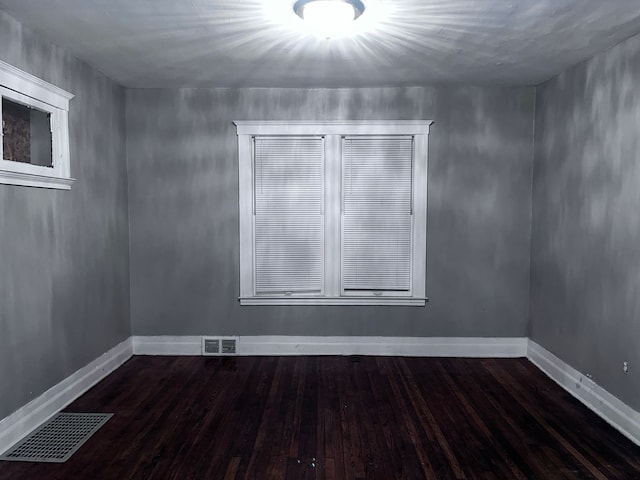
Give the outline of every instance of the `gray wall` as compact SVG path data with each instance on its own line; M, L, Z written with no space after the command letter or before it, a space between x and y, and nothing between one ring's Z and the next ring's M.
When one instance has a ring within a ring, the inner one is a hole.
M78 179L70 191L64 191L0 185L0 418L5 417L130 335L128 265L127 175L125 154L124 91L104 76L77 60L61 49L48 44L8 15L0 12L0 59L37 76L75 94L70 109L71 175Z
M640 37L635 37L542 85L537 92L533 206L531 300L531 338L583 373L591 373L596 382L634 408L640 411L640 88ZM625 376L621 366L624 359L630 362L631 372Z
M139 335L260 334L289 335L470 336L525 336L528 322L531 184L534 88L411 88L311 90L293 89L127 90L127 147L130 186L132 331ZM239 287L237 139L232 121L265 119L435 119L430 141L427 293L431 300L427 307L240 307L237 299Z

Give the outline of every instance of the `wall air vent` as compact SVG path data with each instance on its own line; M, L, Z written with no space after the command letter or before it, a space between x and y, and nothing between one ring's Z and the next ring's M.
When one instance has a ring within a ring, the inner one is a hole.
M212 338L202 337L202 355L220 355L220 340L217 338Z
M234 338L223 338L221 341L221 353L224 355L235 355L236 353L236 339Z
M202 350L201 348L202 355L208 356L231 355L237 355L237 347L238 337L202 337Z

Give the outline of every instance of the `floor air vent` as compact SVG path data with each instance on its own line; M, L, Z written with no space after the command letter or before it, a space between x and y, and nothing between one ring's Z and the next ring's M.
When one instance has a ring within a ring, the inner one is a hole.
M2 456L0 456L0 460L38 462L50 462L61 463L65 462L95 433L114 415L112 414L80 413L59 413L26 438L18 443Z

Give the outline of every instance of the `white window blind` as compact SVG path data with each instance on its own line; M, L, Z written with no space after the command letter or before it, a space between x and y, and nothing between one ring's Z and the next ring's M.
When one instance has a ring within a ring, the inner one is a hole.
M342 187L342 287L345 293L363 291L409 293L412 286L412 216L413 138L409 136L362 136L343 138Z
M254 140L254 178L255 294L318 294L323 291L324 277L324 139L320 137L275 137L257 136Z

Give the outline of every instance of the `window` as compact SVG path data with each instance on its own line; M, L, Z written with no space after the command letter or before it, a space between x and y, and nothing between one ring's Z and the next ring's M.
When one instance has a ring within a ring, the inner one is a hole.
M0 62L0 117L2 121L2 141L0 145L0 183L27 186L61 189L69 189L74 180L70 178L69 157L68 120L69 101L73 95L3 62Z
M426 305L426 213L428 138L430 121L374 122L236 122L239 152L240 260L240 301L242 305L341 304L348 305Z

